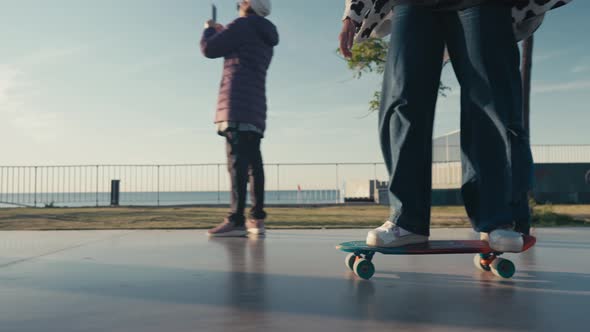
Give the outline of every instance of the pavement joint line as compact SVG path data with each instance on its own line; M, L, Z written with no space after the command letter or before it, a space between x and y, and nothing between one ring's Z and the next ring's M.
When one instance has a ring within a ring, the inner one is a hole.
M37 255L16 260L2 264L0 264L0 269L4 268L9 267L41 258L49 256L62 252L83 247L89 245L109 240L126 236L138 231L125 232L127 233L107 237L93 240L88 242L81 243L63 248L58 249L53 251L44 253Z

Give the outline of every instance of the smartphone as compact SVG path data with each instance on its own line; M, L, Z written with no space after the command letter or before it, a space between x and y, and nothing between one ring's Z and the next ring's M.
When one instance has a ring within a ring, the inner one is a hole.
M217 24L217 8L215 4L210 5L212 6L212 21L216 22Z

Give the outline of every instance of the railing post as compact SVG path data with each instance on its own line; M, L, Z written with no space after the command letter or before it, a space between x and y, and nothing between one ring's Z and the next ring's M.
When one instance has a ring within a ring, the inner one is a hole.
M157 165L157 206L160 206L160 165Z
M34 206L36 209L37 205L37 166L35 166L34 171L35 169L34 176Z
M218 204L222 203L221 202L220 197L220 169L221 165L219 163L217 166L217 192Z
M114 207L118 207L120 202L120 180L111 180L111 206Z
M280 166L281 165L277 164L277 201L280 201Z
M339 164L336 164L336 186L337 198L336 203L340 203L341 201L340 196L341 192L340 194L339 177Z
M100 169L99 165L96 165L96 206L98 209L99 205L99 169Z

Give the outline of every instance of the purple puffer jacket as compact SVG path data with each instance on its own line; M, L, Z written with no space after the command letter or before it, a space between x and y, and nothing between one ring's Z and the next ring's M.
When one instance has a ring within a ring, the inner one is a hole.
M201 43L201 49L204 55L209 58L225 57L224 67L219 96L215 122L230 121L249 123L264 131L266 127L266 113L267 109L266 92L266 80L267 72L273 56L273 48L278 45L279 39L277 30L273 23L262 17L254 15L240 17L228 25L223 31L216 33L215 28L209 28L204 31Z

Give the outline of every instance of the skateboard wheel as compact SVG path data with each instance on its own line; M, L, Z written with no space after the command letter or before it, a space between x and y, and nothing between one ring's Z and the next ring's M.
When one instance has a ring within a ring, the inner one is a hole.
M482 257L480 254L476 254L473 259L474 264L477 269L485 272L489 272L491 270L489 265L482 264Z
M515 270L515 265L510 261L506 259L498 258L496 258L490 265L491 270L496 276L501 277L507 279L511 278L515 273L516 269Z
M375 270L373 263L365 259L361 258L362 259L357 259L354 264L353 269L354 273L359 277L366 280L370 279L374 274Z
M345 259L345 264L349 270L350 269L352 272L354 269L354 264L357 258L358 257L354 254L352 253L348 255L347 255Z

